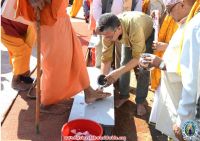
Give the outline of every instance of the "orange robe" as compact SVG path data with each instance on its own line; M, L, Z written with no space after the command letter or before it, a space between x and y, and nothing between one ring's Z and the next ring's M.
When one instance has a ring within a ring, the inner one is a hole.
M91 31L95 30L96 24L96 22L93 16L93 11L92 13L93 9L93 0L90 0L90 15L89 28Z
M24 73L30 70L29 68L30 64L30 58L33 44L34 44L36 37L36 35L35 30L33 26L29 26L27 30L27 32L25 36L23 37L17 37L11 36L5 33L4 29L2 27L1 30L1 41L5 46L8 50L8 51L10 58L10 63L12 66L12 70L14 75L19 75Z
M150 2L150 0L142 0L142 12L146 13L147 14L149 8Z
M73 17L75 17L79 11L82 6L83 0L74 0L73 3L72 8L70 12L70 16Z
M66 0L62 0L61 6L58 9L56 13L56 22L52 25L41 25L41 44L42 64L41 64L43 72L41 80L41 104L47 105L54 104L62 100L67 99L75 95L79 92L88 87L89 87L89 77L87 72L86 65L81 46L81 44L72 27L69 16L66 13L67 4Z
M162 42L169 43L170 40L176 30L177 30L178 26L176 22L174 21L172 17L167 15L164 20L161 26L158 37L158 41ZM161 73L160 69L153 69L151 72L151 88L155 90L158 87L160 83ZM163 56L164 52L155 52L154 54L157 56L161 57Z
M57 12L61 6L61 5L63 2L63 0L52 0L50 4L46 4L42 11L40 11L40 19L41 25L53 25L57 20ZM15 5L16 13L15 12L16 16L17 17L21 16L25 19L31 21L36 21L36 15L34 10L30 5L28 1L29 0L16 0L16 7ZM69 0L64 0L66 2Z

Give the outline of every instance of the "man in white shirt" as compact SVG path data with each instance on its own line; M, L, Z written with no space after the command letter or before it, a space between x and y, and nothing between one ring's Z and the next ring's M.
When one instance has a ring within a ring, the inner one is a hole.
M198 91L197 98L197 110L196 119L199 120L200 123L200 54L199 56L199 66L198 79L198 86L197 84L198 88L197 93Z
M180 36L182 43L180 43L181 52L180 57L180 74L181 72L180 78L181 82L180 93L175 93L172 95L180 95L180 99L179 99L178 103L174 103L177 111L177 115L170 115L171 118L176 117L173 127L174 135L180 140L182 140L181 127L188 120L195 120L196 110L197 109L199 113L199 109L197 107L197 101L199 93L199 84L200 69L199 71L200 59L199 60L200 52L200 12L194 13L193 12L194 16L187 22L190 17L189 13L192 13L195 7L199 7L199 0L164 0L166 7L167 12L173 17L175 21L185 25L183 29L183 34ZM153 66L167 71L164 73L167 73L170 69L169 67L172 62L166 62L159 58L155 56L151 56L151 57L144 59L148 62ZM168 79L168 83L171 83L170 89L176 89L173 83L169 81L169 76ZM169 110L170 105L165 105ZM178 56L180 54L175 54ZM174 100L172 98L172 103ZM166 54L168 47L165 53ZM162 94L162 88L161 91ZM161 84L162 86L162 81Z
M123 0L110 0L112 1L107 0L107 4L108 2L110 6L108 7L107 5L106 8L105 12L103 7L106 7L102 5L105 4L101 1L103 0L93 0L93 14L94 18L96 21L97 23L101 15L105 13L110 12L116 15L122 12L123 10Z

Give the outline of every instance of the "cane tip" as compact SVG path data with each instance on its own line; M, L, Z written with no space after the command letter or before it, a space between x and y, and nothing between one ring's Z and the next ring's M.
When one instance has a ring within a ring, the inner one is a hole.
M40 125L36 125L36 134L39 134L40 133L39 126Z

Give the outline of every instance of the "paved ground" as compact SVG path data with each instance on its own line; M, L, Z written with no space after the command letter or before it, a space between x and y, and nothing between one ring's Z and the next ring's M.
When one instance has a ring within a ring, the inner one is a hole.
M1 44L0 43L1 57L1 86L0 103L0 118L1 122L2 122L5 116L5 115L14 99L15 99L17 95L17 91L10 89L10 84L12 77L11 67L9 63L8 57L8 53L5 47Z
M2 122L7 112L10 107L10 106L16 97L18 92L15 90L10 88L10 85L12 77L12 70L11 66L9 62L8 52L7 50L2 43L0 43L1 59L1 86L0 103L0 118L1 122ZM36 60L37 62L35 55L36 57L36 48L33 48L33 50L31 58L31 67L30 65L31 71L36 65Z
M51 109L56 109L60 114L55 115L55 114L42 113L40 117L40 134L35 134L35 127L34 123L35 117L35 101L31 100L26 97L26 93L19 93L12 107L4 121L2 125L2 135L1 140L4 141L14 140L37 141L60 141L60 133L62 125L67 121L73 100L66 101L56 105ZM149 92L147 100L148 104L147 108L149 113L144 117L140 117L136 116L135 94L134 89L130 93L131 95L130 100L121 107L119 109L115 109L116 115L116 125L113 130L113 135L120 136L126 136L127 141L166 141L166 136L162 135L161 133L154 129L154 126L148 124L148 120L150 112L153 99L153 93ZM73 26L83 45L83 52L85 52L91 32L87 30L87 26L82 18L82 14L80 11L77 19L72 19ZM134 88L135 86L135 80L133 72L132 74L131 86Z

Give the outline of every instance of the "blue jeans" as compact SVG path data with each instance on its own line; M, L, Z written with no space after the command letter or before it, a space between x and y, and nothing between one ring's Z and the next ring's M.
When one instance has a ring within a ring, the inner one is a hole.
M143 103L146 99L148 92L149 83L150 79L150 72L145 70L138 70L137 66L134 70L136 75L137 82L136 95L136 103L138 104ZM129 98L129 93L130 75L130 71L121 76L119 80L119 84L120 96L121 99L125 99ZM126 64L133 58L132 53L132 49L129 47L122 47L121 50L121 61L120 66L122 66ZM147 39L146 44L146 53L153 53L153 50L151 49L152 43L154 39L153 38L154 32L152 32L151 36Z

